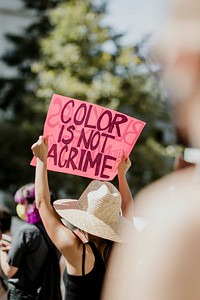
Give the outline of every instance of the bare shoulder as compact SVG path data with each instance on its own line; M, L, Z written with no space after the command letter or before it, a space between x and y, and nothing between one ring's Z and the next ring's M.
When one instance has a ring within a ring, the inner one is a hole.
M179 296L178 299L197 299L199 298L200 259L199 261L200 245L200 239L196 238L200 235L200 185L199 172L198 168L189 167L170 174L155 182L143 190L137 197L137 212L145 217L147 225L139 235L137 242L139 246L135 251L135 260L131 267L134 269L138 260L141 259L144 263L151 262L151 267L137 270L137 277L132 278L132 282L137 281L139 272L143 279L143 283L146 287L151 281L151 288L159 295L158 299L177 299L174 295L178 292ZM191 295L198 295L197 297L191 297ZM133 243L134 250L136 245ZM135 289L138 288L136 283ZM164 271L161 274L160 270Z

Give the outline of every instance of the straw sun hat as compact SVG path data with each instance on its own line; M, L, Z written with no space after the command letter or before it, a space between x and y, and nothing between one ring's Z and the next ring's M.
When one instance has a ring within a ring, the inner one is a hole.
M119 192L115 186L108 182L104 182L96 180L93 180L84 191L79 200L63 199L58 200L54 201L53 205L58 214L65 220L75 226L84 231L96 236L117 242L127 242L133 230L133 224L127 220L127 219L120 215L121 209L121 196Z

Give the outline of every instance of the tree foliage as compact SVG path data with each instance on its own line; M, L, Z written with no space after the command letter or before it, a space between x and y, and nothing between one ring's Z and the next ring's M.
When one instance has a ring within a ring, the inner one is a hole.
M41 131L45 114L42 103L36 99L35 93L38 84L37 75L31 71L31 64L40 58L40 48L38 42L40 38L45 36L51 27L48 18L47 10L55 7L59 1L53 0L44 1L40 0L34 1L24 0L23 2L25 7L34 11L35 18L33 18L33 22L28 26L20 34L6 34L9 46L9 51L5 51L2 60L6 65L15 70L16 75L6 77L2 76L0 79L0 134L1 138L0 165L0 185L2 189L12 192L16 190L19 186L34 180L34 170L28 166L32 156L30 149L31 145Z
M82 0L64 2L51 12L50 17L53 29L46 38L40 40L42 59L32 65L32 70L38 74L40 83L36 95L45 102L48 107L52 94L55 93L87 101L120 111L134 117L144 120L147 124L131 155L133 166L130 172L129 180L133 191L137 191L141 187L166 173L171 166L171 160L164 157L157 150L156 143L168 143L172 136L166 136L165 131L169 124L169 116L166 112L166 106L159 87L158 81L147 58L142 55L146 38L137 45L131 46L125 46L121 44L121 35L105 24L104 19L106 8L105 4L96 4L91 0L83 1ZM83 179L70 177L71 192L67 186L65 191L73 194L79 180L82 183Z
M165 99L161 96L160 87L151 66L143 53L145 46L145 39L136 45L126 46L121 43L121 35L105 24L104 19L106 12L106 3L92 0L60 1L41 1L25 1L28 6L35 4L40 13L39 22L28 27L22 36L8 37L17 45L10 58L5 56L4 60L10 65L17 66L19 73L19 77L12 79L0 79L0 86L3 92L0 97L1 108L5 116L0 128L4 137L9 133L9 141L5 143L0 155L3 167L0 172L0 180L3 187L8 188L21 184L28 180L33 179L33 169L28 166L31 158L30 146L41 132L50 100L55 93L102 105L140 119L147 123L131 154L132 166L128 179L134 193L143 186L166 173L171 166L171 160L161 155L158 145L163 146L173 141L173 134L168 136L165 132L169 129L170 119L166 109ZM57 190L61 196L78 196L89 180L75 176L50 172L50 177L52 188ZM3 154L8 158L8 147L16 150L11 160L3 163ZM49 4L52 9L46 10ZM17 139L13 139L16 134Z

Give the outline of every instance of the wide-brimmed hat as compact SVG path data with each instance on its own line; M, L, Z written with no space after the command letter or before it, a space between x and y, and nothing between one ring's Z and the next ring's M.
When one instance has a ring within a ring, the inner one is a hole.
M82 194L78 200L68 199L61 199L54 201L53 205L58 214L65 220L75 226L84 231L88 232L90 234L103 238L117 242L127 242L131 236L134 228L132 223L125 218L121 215L121 197L120 193L116 187L109 182L104 182L96 180L93 180L87 187Z

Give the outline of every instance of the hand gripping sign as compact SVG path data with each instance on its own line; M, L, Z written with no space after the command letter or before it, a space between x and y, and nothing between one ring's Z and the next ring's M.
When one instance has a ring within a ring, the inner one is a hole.
M48 136L48 151L47 166L48 170L56 171L66 173L102 180L112 180L117 173L117 166L123 154L129 155L139 136L146 123L121 113L104 107L64 96L54 94L51 101L45 122L43 136ZM30 164L34 166L37 164L34 157Z

